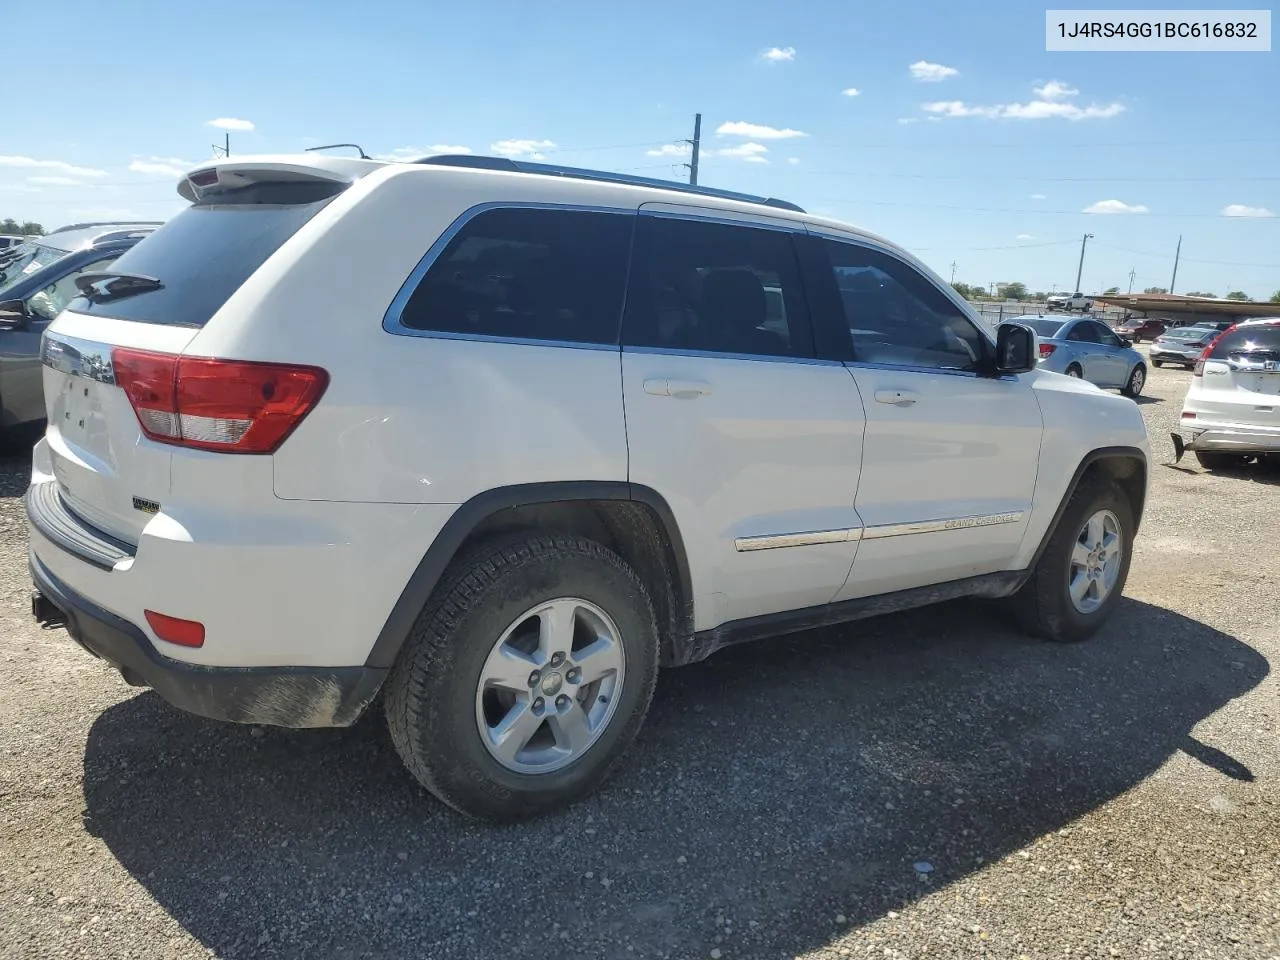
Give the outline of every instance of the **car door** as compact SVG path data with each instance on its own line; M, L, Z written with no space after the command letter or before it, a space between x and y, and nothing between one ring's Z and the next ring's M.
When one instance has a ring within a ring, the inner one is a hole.
M899 254L865 241L815 237L810 245L814 274L826 278L815 298L815 310L834 315L845 334L846 365L859 390L866 414L862 466L854 505L864 526L850 578L835 599L843 600L932 585L1007 569L1019 546L1030 515L1042 430L1041 411L1028 381L1033 375L996 377L985 374L995 348L955 298L943 292L942 284ZM821 330L833 326L818 319Z
M1104 362L1108 386L1119 387L1127 384L1132 362L1127 345L1106 325L1095 320L1089 322L1094 326L1101 350L1100 360Z
M1101 386L1111 385L1109 379L1109 366L1100 342L1097 328L1091 320L1082 319L1075 322L1062 334L1062 338L1071 345L1072 355L1081 367L1084 379Z
M720 222L640 208L623 327L622 375L631 482L654 488L668 501L683 536L694 578L696 629L706 629L723 622L825 604L845 582L855 554L860 523L854 507L863 435L863 411L856 388L840 361L818 361L795 245L797 227L748 221ZM691 213L713 218L724 214L692 208Z
M108 256L80 263L26 298L23 302L28 315L23 326L7 330L0 330L0 401L6 425L42 420L46 416L40 360L40 342L45 329L78 293L75 280L85 272L107 269L120 254L116 252Z

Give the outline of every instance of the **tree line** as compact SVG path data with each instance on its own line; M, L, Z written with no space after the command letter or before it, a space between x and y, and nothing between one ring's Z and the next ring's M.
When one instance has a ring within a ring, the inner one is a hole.
M1013 282L996 284L994 297L990 292L990 287L956 281L952 283L953 288L964 298L975 301L994 300L1006 300L1044 302L1051 295L1042 291L1030 292L1026 285L1020 282ZM1247 302L1251 302L1252 298L1242 291L1232 291L1225 294L1225 299ZM1148 294L1168 294L1167 288L1153 286L1145 288L1141 293ZM1186 293L1185 296L1195 297L1218 298L1216 293L1195 291ZM1102 296L1120 296L1120 287L1113 286L1103 291ZM1268 300L1272 303L1280 303L1280 290L1276 290Z
M31 221L20 222L11 218L0 219L0 234L25 236L42 235L46 232L40 223Z

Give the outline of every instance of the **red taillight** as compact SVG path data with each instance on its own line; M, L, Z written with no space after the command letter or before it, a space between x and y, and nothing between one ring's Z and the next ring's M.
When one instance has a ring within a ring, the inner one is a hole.
M1210 353L1221 339L1235 327L1233 326L1227 330L1220 332L1211 340L1208 343L1195 363L1193 370L1193 377L1202 377L1205 362L1208 358Z
M1181 415L1182 419L1192 419L1196 418L1196 413L1193 412L1183 411Z
M205 634L205 627L199 622L172 617L149 610L145 610L144 615L151 628L160 639L181 646L197 648L203 645Z
M217 168L212 168L193 172L187 178L194 186L201 187L211 186L217 183L219 179L219 174Z
M1056 349L1056 345L1042 342L1039 345L1039 351L1040 359L1047 359Z
M179 356L116 347L112 354L116 382L125 390L145 435L153 440L187 447L233 453L273 453L316 404L328 384L328 373L315 367Z

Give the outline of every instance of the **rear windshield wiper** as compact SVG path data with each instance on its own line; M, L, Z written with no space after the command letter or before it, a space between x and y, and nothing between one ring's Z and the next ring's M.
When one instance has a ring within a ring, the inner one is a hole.
M106 271L89 271L76 276L75 283L82 296L95 303L103 303L140 293L161 289L164 285L159 279L146 275Z

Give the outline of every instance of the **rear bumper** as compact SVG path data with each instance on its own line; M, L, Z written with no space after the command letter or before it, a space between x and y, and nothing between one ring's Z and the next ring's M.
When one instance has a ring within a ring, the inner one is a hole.
M1246 426L1205 423L1192 426L1190 422L1185 422L1180 425L1179 433L1183 439L1183 449L1192 450L1243 453L1280 453L1280 430Z
M250 668L208 667L184 663L161 655L138 626L103 609L62 582L33 555L29 558L32 578L39 594L62 614L68 633L80 646L117 668L130 684L149 687L175 707L211 719L299 728L350 726L374 698L384 679L387 670L367 667L272 667ZM33 610L45 605L33 604Z
M1197 361L1199 354L1191 355L1168 351L1153 349L1149 351L1149 359L1153 361L1191 365Z

